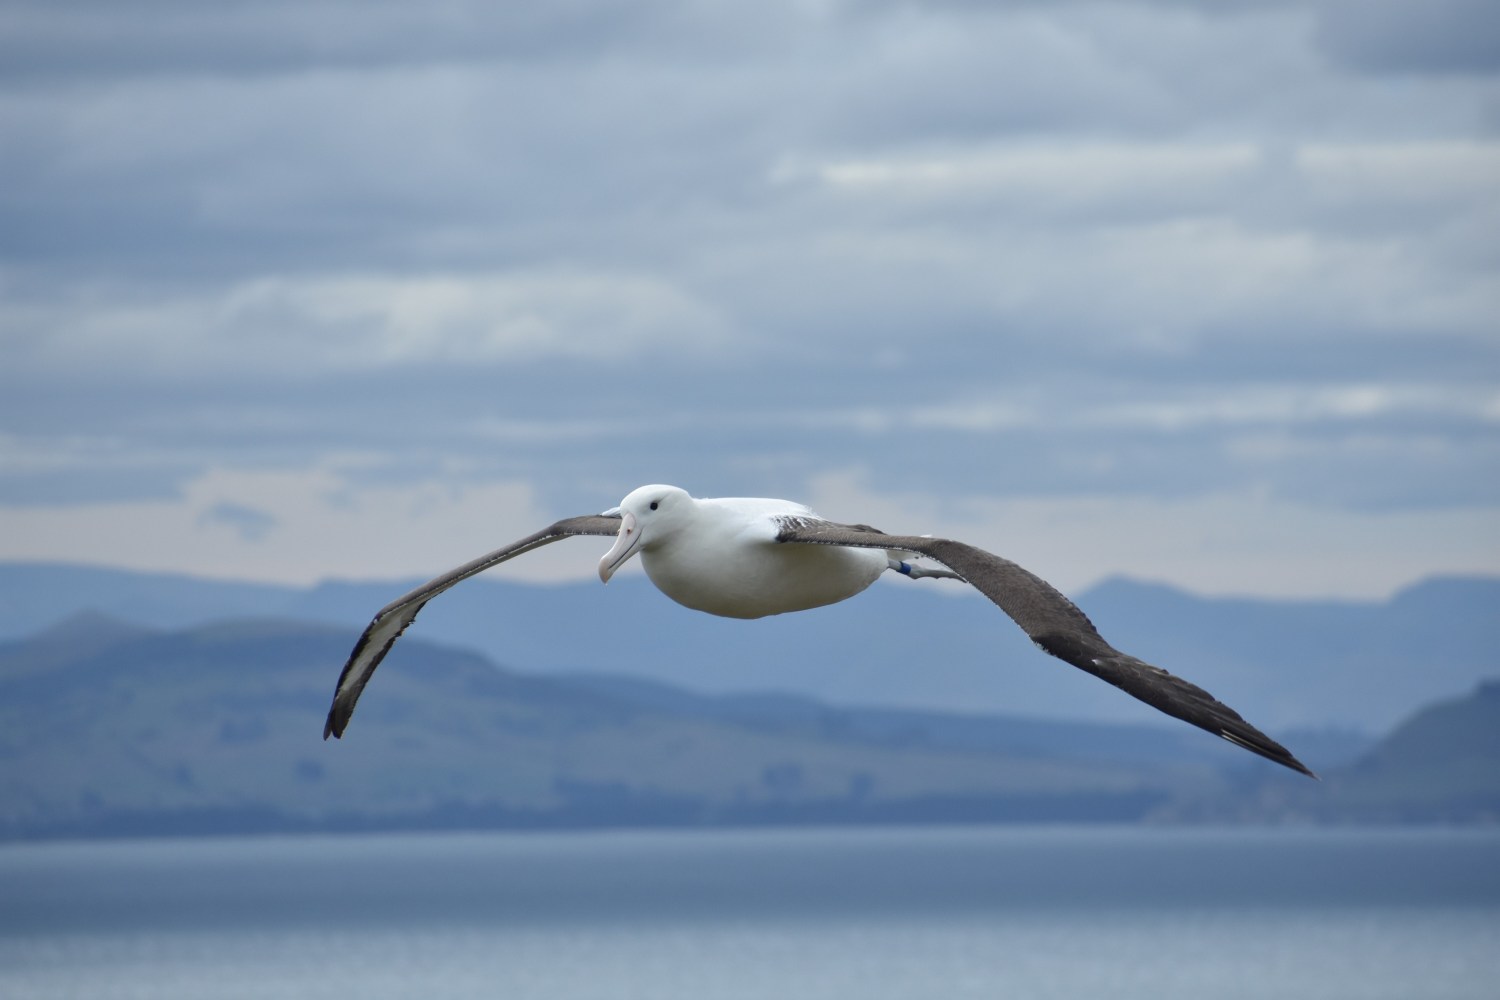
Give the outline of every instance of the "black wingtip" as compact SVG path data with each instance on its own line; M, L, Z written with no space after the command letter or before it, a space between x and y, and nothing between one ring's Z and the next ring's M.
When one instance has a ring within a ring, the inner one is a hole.
M1227 741L1252 752L1264 758L1305 775L1314 780L1322 781L1319 776L1278 743L1259 734L1265 742L1247 740L1228 731L1222 731L1218 734Z
M347 726L348 718L347 714L340 718L339 706L336 701L331 708L325 723L323 737L326 742L330 738L341 739Z
M1278 762L1289 768L1294 770L1316 781L1321 781L1320 776L1304 765L1295 758L1289 756L1287 760Z

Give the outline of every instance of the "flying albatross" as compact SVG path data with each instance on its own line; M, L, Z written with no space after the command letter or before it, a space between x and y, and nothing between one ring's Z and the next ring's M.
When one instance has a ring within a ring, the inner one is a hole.
M342 737L362 692L379 663L429 600L468 578L529 551L569 536L616 536L598 566L604 582L637 553L650 580L669 598L690 608L719 616L750 619L833 604L862 592L888 569L913 578L946 577L969 582L1007 614L1043 651L1104 680L1165 713L1206 730L1267 759L1315 778L1291 753L1199 687L1113 648L1071 601L1045 581L1012 562L962 542L927 536L889 535L869 526L831 523L800 504L778 499L741 498L697 499L678 487L651 484L632 491L618 506L600 514L568 518L435 578L381 609L358 640L339 678L323 736ZM922 555L946 568L912 565Z

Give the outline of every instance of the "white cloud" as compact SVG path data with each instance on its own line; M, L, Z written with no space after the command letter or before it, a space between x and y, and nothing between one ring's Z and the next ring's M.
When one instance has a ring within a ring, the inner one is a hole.
M1494 205L1500 198L1500 142L1468 139L1449 140L1324 143L1306 143L1295 150L1296 167L1310 179L1329 186L1324 195L1385 201L1432 200L1459 202L1475 200Z
M773 179L794 179L806 173L838 191L868 197L932 200L950 199L967 200L1000 198L1030 210L1069 210L1113 204L1122 199L1180 200L1196 196L1200 201L1205 188L1225 194L1227 184L1242 180L1260 166L1262 156L1255 145L1243 142L1213 144L1116 142L1101 144L1056 143L997 146L986 144L940 152L817 162L805 167L790 158L776 169Z
M1167 582L1205 594L1310 597L1383 598L1416 579L1438 573L1500 573L1500 507L1391 512L1340 511L1247 494L1214 494L1170 500L1105 496L1054 496L997 500L988 497L939 495L922 489L886 490L867 486L874 476L859 469L821 475L810 484L810 504L826 517L870 523L887 531L934 534L969 542L1013 560L1073 594L1106 577L1120 575Z
M62 371L96 368L116 371L299 374L304 377L330 371L357 371L416 362L447 365L556 358L605 361L664 351L698 353L724 345L728 324L713 308L665 280L650 275L557 269L475 274L298 275L247 279L224 288L146 293L117 286L76 291L49 301L15 301L0 305L0 326L8 330L13 364Z
M383 486L350 480L361 460L346 459L311 468L268 470L212 468L190 481L180 496L162 499L49 506L0 507L0 560L54 560L290 584L309 584L320 580L432 576L577 511L549 512L542 508L532 487L522 482L506 481L457 486L431 482L401 482ZM583 576L594 566L587 555L543 550L495 572L540 583Z
M1072 593L1113 574L1165 581L1204 593L1296 597L1380 598L1422 576L1438 573L1500 573L1500 508L1486 507L1400 512L1343 512L1248 494L1212 494L1167 501L1084 495L1009 498L940 494L919 487L872 487L866 470L846 470L815 475L800 498L831 519L870 523L892 532L929 533L958 538L1008 557ZM545 510L534 487L523 481L495 481L456 487L433 481L371 485L355 457L313 468L270 470L212 469L192 481L178 498L0 509L0 560L54 560L288 584L309 584L328 578L384 579L432 576L580 510ZM543 548L494 571L499 576L540 583L591 578L598 552L567 543ZM600 510L619 499L600 495Z
M886 417L885 423L980 432L1031 427L1130 428L1175 431L1207 426L1240 427L1272 426L1289 433L1299 426L1329 422L1353 424L1375 419L1440 418L1480 424L1495 423L1500 412L1500 389L1490 386L1464 386L1391 382L1359 384L1283 384L1165 387L1151 398L1124 401L1069 398L1064 405L1047 407L1041 399L1024 406L1015 400L979 399L896 410Z

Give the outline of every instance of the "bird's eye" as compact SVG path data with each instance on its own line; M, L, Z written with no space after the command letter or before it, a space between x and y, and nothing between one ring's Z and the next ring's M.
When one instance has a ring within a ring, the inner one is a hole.
M649 505L650 510L657 510L659 506L659 501L652 501Z

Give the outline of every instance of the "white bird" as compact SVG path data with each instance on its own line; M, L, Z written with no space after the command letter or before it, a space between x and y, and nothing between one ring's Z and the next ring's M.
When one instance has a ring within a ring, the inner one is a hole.
M600 514L568 518L440 576L382 608L361 636L339 678L323 737L342 737L359 697L377 666L427 601L469 577L546 544L574 535L616 536L614 544L599 562L599 575L604 582L637 553L651 582L669 598L690 608L719 616L749 619L819 607L856 596L889 569L911 577L954 577L972 585L1008 614L1043 651L1099 677L1152 706L1277 763L1315 778L1293 755L1204 690L1161 669L1114 649L1075 605L1048 583L1012 562L961 542L927 536L888 535L869 526L831 523L800 504L778 499L746 498L697 499L676 486L648 485L632 491L618 506ZM915 556L926 556L947 569L912 566Z

